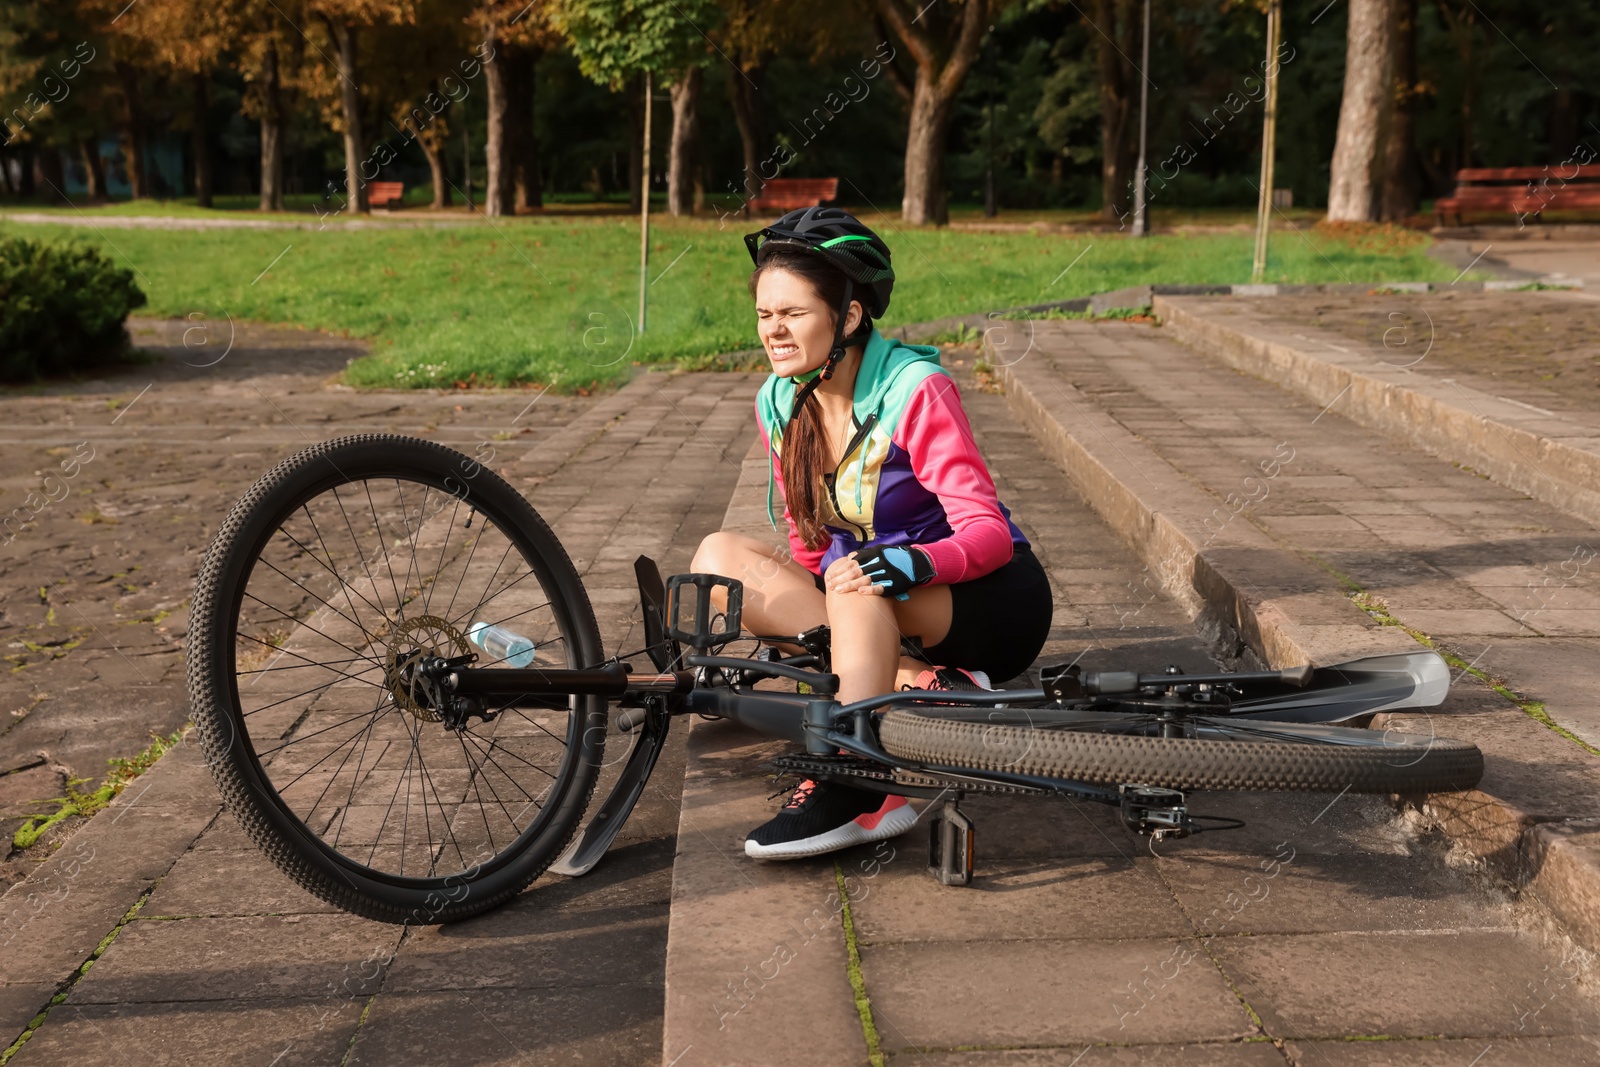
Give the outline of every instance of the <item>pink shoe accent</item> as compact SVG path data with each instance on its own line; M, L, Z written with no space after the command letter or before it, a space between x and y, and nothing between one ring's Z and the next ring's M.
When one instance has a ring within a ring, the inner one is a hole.
M937 690L944 687L938 685L937 668L925 670L919 674L913 685L914 689ZM983 672L975 672L960 668L947 668L965 676L976 685L984 689L994 689L987 674Z
M875 829L884 817L908 803L906 798L902 796L888 796L882 806L875 812L856 817L853 821L864 829L870 831Z

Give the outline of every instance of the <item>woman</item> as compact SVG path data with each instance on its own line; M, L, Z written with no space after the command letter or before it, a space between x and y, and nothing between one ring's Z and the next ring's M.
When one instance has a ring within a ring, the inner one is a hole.
M996 493L951 379L938 363L938 349L886 339L872 327L887 309L894 280L888 247L871 230L838 208L812 207L790 213L746 240L756 266L750 280L761 340L774 372L759 391L756 410L788 526L789 552L739 534L716 532L701 542L692 570L737 577L744 583L743 622L755 634L798 633L825 622L830 626L832 668L841 681L837 700L846 703L902 688L975 690L1025 672L1044 644L1051 623L1052 597L1045 573ZM748 835L746 853L760 859L791 859L894 836L910 828L918 817L905 798L809 779L802 783L774 818Z

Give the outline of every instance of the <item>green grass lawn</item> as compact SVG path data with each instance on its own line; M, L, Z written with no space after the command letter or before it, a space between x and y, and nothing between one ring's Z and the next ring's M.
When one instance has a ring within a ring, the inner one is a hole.
M757 345L746 279L751 266L740 235L752 223L659 219L652 224L648 329L637 331L639 229L634 217L521 217L443 229L162 231L0 223L0 234L97 243L120 264L133 267L150 303L143 313L296 324L372 340L373 353L346 371L352 384L378 387L550 383L563 390L618 383L635 363L696 360ZM882 219L876 221L893 250L899 278L887 325L1070 298L1142 283L1235 283L1248 281L1252 243L1249 233L1210 233L1131 240L1119 235L1051 235L906 228ZM1456 272L1425 256L1426 236L1388 230L1362 236L1275 231L1267 280L1283 282L1449 281Z

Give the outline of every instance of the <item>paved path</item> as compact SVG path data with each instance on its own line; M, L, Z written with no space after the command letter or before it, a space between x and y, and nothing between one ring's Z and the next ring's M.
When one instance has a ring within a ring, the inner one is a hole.
M47 881L22 885L2 903L11 948L0 961L0 1010L17 1033L58 988L63 995L15 1058L20 1065L94 1059L117 1046L141 1062L398 1063L435 1049L466 1063L778 1063L805 1052L828 1063L865 1061L870 1038L893 1063L1585 1064L1600 1056L1587 961L1419 839L1379 798L1209 796L1196 809L1248 819L1248 829L1149 848L1098 807L990 799L969 804L980 829L977 889L939 889L924 872L921 834L906 835L871 867L871 849L842 854L869 1027L856 1011L832 861L756 867L743 859L738 838L770 811L759 739L697 721L687 739L698 766L680 796L683 732L620 844L589 878L547 880L493 916L406 933L329 912L278 875L228 821L192 747L179 748L46 865ZM1400 515L1410 524L1444 516L1489 558L1574 530L1495 532L1494 522L1556 523L1527 503L1471 526L1475 509L1438 508L1469 478L1475 502L1494 487L1394 446L1127 325L1058 323L1037 352L1196 479L1220 492L1286 439L1296 450L1261 502L1281 517ZM633 555L656 553L667 573L684 565L700 535L723 524L750 439L754 375L641 376L620 394L551 411L548 432L508 439L505 472L552 522L585 573L609 649L629 647ZM1003 399L964 382L965 395L1001 489L1053 574L1059 608L1047 656L1092 664L1208 662L1186 619L1014 423ZM1307 549L1365 581L1403 617L1423 604L1392 599L1416 585L1406 567L1427 565L1457 583L1488 567L1468 552L1417 561L1403 524L1358 521L1378 542L1348 527ZM258 449L290 450L296 424L318 439L351 418L353 394L331 394L300 377L296 393L275 394L256 368L219 387L239 405L215 413L223 430L244 425L253 395ZM457 423L416 422L407 404L383 417L472 446L514 425L523 397L443 397L426 402L505 405ZM206 424L196 417L165 439L146 438L153 457L189 449ZM87 420L92 403L41 417L26 446L44 448L51 420ZM190 488L196 524L237 488ZM804 950L774 978L752 985L780 945ZM1294 546L1317 532L1244 516ZM1458 708L1503 699L1467 680ZM1385 472L1380 485L1361 484L1342 464ZM674 1012L700 1028L675 1045ZM117 422L118 432L156 393L152 389ZM265 455L224 476L248 480ZM1410 561L1386 571L1378 548ZM821 908L815 940L798 939ZM328 419L305 426L318 404Z
M668 751L630 825L600 871L582 880L558 880L479 923L409 933L330 912L271 867L224 813L194 745L180 746L3 902L7 954L0 962L0 1013L12 1039L60 988L66 992L14 1060L20 1065L99 1057L115 1046L144 1063L395 1063L413 1058L416 1048L449 1048L462 1062L654 1063L661 1034L661 971L682 759L680 742ZM126 527L75 521L82 504L52 506L9 547L7 582L61 589L105 637L33 666L52 693L19 724L30 744L58 744L50 763L93 764L151 728L168 729L187 717L178 652L182 620L147 652L143 690L103 666L136 654L116 622L144 605L95 596L86 563L98 548L157 574L181 614L204 541L231 500L273 461L305 443L359 427L421 433L472 452L487 440L501 470L550 520L583 574L611 651L637 643L631 562L640 551L656 555L668 572L684 568L698 539L718 525L738 470L722 453L750 435L755 377L640 375L626 390L592 402L549 397L525 411L537 394L355 394L320 382L352 353L337 344L322 352L301 333L255 332L211 376L192 378L180 368L152 368L157 384L111 426L105 395L136 396L150 377L6 401L18 418L8 448L45 450L89 436L97 445L92 502L130 517ZM73 974L108 934L115 936L81 981ZM8 622L38 627L55 624L23 616L8 592ZM604 790L626 750L620 741L609 755Z
M134 342L163 357L96 380L0 392L0 520L10 517L0 534L0 708L6 712L0 739L0 824L7 842L34 800L62 796L68 777L98 779L112 757L131 756L188 720L181 651L194 575L213 530L234 501L278 460L315 441L343 433L392 431L424 436L473 452L484 440L509 456L562 446L565 427L594 401L551 395L523 414L537 393L360 392L328 383L365 346L306 331L212 326L181 321L133 320ZM27 870L27 859L13 856L0 873L7 885ZM521 489L539 484L531 472L514 479Z
M1600 299L1600 243L1593 240L1520 240L1488 239L1469 242L1473 256L1484 253L1484 258L1496 260L1510 267L1542 276L1551 275L1563 278L1581 279L1590 296Z
M1587 1063L1600 1055L1600 1011L1564 977L1564 1016L1526 1013L1519 991L1553 973L1576 974L1581 965L1525 926L1514 909L1413 834L1381 797L1211 795L1193 798L1195 810L1246 819L1247 829L1152 847L1099 805L982 797L963 804L979 827L977 875L972 889L942 888L926 873L924 828L888 843L811 861L755 866L743 861L738 841L771 811L763 762L785 747L725 724L696 722L691 735L667 965L666 1061L680 1065L783 1062L798 1045L825 1062L861 1062L878 1050L893 1064L1458 1064ZM1001 491L1052 574L1058 604L1051 642L1041 660L1156 667L1173 660L1192 670L1209 662L1184 613L1173 603L1015 424L1002 399L966 380L964 398ZM759 495L739 490L727 525L759 534ZM857 953L863 1008L849 977L851 948ZM1058 354L1067 335L1051 335L1039 351ZM853 940L838 916L849 902Z

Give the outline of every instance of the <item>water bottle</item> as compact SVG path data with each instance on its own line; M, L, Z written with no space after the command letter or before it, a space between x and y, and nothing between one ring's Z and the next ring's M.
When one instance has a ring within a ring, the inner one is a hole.
M525 668L532 665L535 655L535 646L529 639L508 629L476 620L469 628L466 635L469 641L481 649L495 663L503 663L514 668Z

